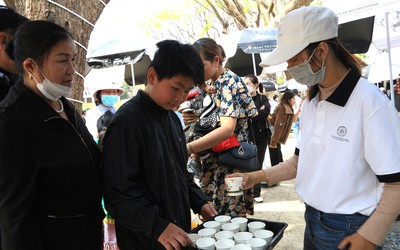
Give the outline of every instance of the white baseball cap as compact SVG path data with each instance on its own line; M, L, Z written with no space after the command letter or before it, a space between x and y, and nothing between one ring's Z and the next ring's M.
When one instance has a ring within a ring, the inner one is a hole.
M299 53L311 43L322 41L334 38L338 36L338 17L333 11L328 8L320 6L310 6L304 7L304 6L290 12L281 19L278 29L277 47L260 63L260 67L266 67L283 63Z
M122 87L114 82L106 82L104 83L100 83L97 85L96 86L94 94L93 92L93 96L96 100L98 91L109 89L115 90L114 89L118 91L118 95L121 96L123 92L123 91Z

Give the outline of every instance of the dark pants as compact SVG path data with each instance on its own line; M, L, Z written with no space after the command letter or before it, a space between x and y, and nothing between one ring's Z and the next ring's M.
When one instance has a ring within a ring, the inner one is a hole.
M271 164L272 167L280 163L281 162L283 162L283 156L281 150L281 144L278 143L277 146L277 148L273 148L269 147L269 151Z
M263 163L265 156L266 149L268 145L268 141L262 141L260 142L256 142L258 158L258 170L260 170L262 169ZM254 191L254 197L260 197L261 191L261 183L259 183L255 185L253 189Z

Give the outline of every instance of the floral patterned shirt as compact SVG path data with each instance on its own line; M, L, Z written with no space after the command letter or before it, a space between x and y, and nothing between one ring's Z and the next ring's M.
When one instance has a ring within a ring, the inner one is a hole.
M217 91L213 96L215 102L218 110L218 115L221 117L231 117L238 118L234 132L240 142L248 142L248 129L247 118L252 117L258 114L255 104L252 98L248 93L247 87L241 78L237 75L231 71L227 70L227 71L221 74L214 84Z

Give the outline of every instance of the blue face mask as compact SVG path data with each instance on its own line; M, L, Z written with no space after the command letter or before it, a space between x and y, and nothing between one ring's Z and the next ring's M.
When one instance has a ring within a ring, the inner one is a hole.
M118 101L119 97L118 95L102 95L101 100L102 103L106 106L111 107Z

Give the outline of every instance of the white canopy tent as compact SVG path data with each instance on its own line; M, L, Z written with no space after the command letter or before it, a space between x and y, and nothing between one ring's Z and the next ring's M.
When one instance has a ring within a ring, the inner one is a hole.
M91 34L88 46L88 51L86 56L89 65L93 70L105 67L114 67L124 65L118 69L108 71L104 69L104 72L96 70L91 75L98 74L100 79L107 74L112 71L124 78L126 69L129 68L133 86L135 85L135 71L136 67L134 65L147 55L151 59L153 59L156 41L145 34L137 27L138 17L143 16L143 9L139 8L135 8L135 3L128 0L112 0L105 8L99 18ZM150 3L142 3L147 5Z
M380 49L387 49L388 53L388 62L389 72L388 77L390 80L390 90L392 103L394 104L394 98L393 78L392 67L391 48L398 46L400 46L400 26L399 14L400 8L400 0L354 0L350 1L346 0L330 0L325 3L325 5L334 11L339 16L339 24L371 16L375 16L375 20L373 38L373 44Z

